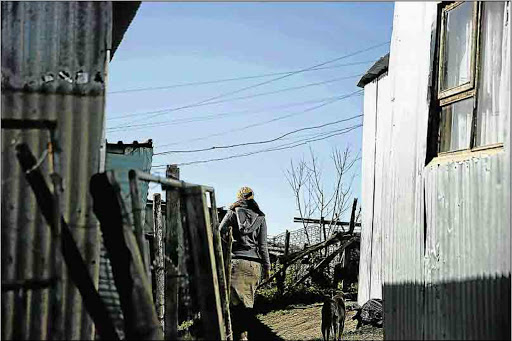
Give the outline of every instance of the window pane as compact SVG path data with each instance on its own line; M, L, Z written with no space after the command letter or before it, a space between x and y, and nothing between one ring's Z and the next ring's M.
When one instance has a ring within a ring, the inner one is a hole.
M446 16L444 36L444 49L442 58L443 64L441 90L449 89L469 82L471 78L471 59L472 45L473 15L474 5L470 2L464 2L464 3L447 12Z
M506 27L504 30L504 23L506 20L506 8L504 2L496 2L486 1L483 5L482 18L480 76L479 80L477 114L476 135L475 146L483 146L503 142L506 123L506 114L509 107L501 98L510 96L505 80L510 74L510 65L504 62L507 52L505 48L507 45L507 40Z
M470 147L470 140L472 116L474 99L473 97L446 106L442 108L440 130L440 151L443 152L467 149Z

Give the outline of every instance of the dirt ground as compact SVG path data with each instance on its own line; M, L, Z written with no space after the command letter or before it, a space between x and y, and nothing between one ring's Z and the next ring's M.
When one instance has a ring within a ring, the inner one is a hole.
M275 339L290 340L322 340L321 325L321 315L322 303L305 306L294 307L284 310L275 311L265 314L261 314L257 316L258 320L268 327L277 338ZM346 316L345 325L342 340L383 340L383 329L369 326L364 326L356 330L357 321L351 319L355 315L355 310L348 310ZM350 309L350 305L346 308Z

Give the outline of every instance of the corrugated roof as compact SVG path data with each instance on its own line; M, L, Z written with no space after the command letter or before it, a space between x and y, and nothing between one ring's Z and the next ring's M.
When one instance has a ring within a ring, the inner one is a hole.
M364 88L364 86L372 81L388 70L389 58L389 53L382 57L367 71L359 81L357 85L359 87Z

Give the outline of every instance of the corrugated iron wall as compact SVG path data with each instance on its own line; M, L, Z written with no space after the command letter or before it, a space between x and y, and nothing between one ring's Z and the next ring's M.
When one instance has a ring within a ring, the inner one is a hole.
M106 162L105 171L113 170L117 179L125 205L130 215L131 222L133 219L128 172L132 169L136 169L144 172L149 173L151 169L153 150L152 145L146 143L139 146L135 145L127 145L121 143L117 144L106 144ZM121 307L119 295L114 280L111 264L102 241L100 253L99 285L98 291L105 304L114 323L119 335L124 339L124 320ZM139 189L141 203L141 207L146 207L149 182L139 181ZM143 254L149 259L149 244ZM142 213L143 224L145 218L146 210L145 208ZM152 210L149 214L152 220Z
M376 177L375 182L382 182L380 191L375 187L375 210L379 209L376 201L381 200L380 219L383 231L382 258L385 339L510 339L510 189L510 82L510 22L504 27L509 33L508 48L504 48L503 80L498 91L509 95L500 97L500 113L505 121L503 134L505 138L503 147L463 156L435 160L426 167L427 133L429 112L430 52L432 30L435 26L437 3L396 3L390 56L389 73L391 106L389 110L388 142L382 137L377 138L376 145L387 148L380 179Z
M111 31L111 4L107 2L2 2L2 91L1 100L2 118L53 119L58 121L57 132L60 146L61 174L63 181L62 206L64 218L68 223L94 280L98 281L99 253L99 228L93 213L88 189L90 177L99 169L99 153L104 117L105 72ZM37 158L46 148L49 139L46 131L2 130L2 242L2 282L31 279L43 279L51 276L52 251L59 246L51 237L50 230L37 207L33 193L20 170L15 154L15 143L27 142ZM2 339L48 339L52 320L51 288L40 290L2 291ZM81 296L64 274L64 339L92 339L94 330L92 322L83 308ZM47 159L40 165L44 174L49 175Z
M381 142L388 147L384 157L387 161L383 164L380 199L382 212L380 216L383 232L382 261L385 335L385 339L421 339L423 334L423 315L424 311L423 298L424 215L423 206L423 185L421 173L425 165L428 113L429 70L431 16L435 13L435 4L423 3L395 3L395 9L389 65L390 105L388 114L387 137ZM434 12L429 12L426 8L433 8ZM377 139L376 144L380 145L381 141Z

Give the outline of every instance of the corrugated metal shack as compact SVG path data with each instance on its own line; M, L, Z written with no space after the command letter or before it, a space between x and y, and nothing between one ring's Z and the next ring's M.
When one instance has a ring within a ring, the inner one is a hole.
M370 296L378 296L382 285L384 304L384 334L386 339L510 339L510 270L511 225L510 214L510 90L510 2L477 2L447 3L433 2L405 3L397 2L395 8L388 72L367 77L361 85L365 87L363 149L363 227L360 274L360 303Z
M105 171L114 171L115 177L119 184L125 206L130 215L130 220L133 221L133 216L131 206L130 188L128 172L132 169L136 169L145 172L149 173L151 169L153 150L152 140L146 142L140 143L136 141L130 144L125 144L120 141L117 143L107 143L106 148ZM112 269L106 250L102 242L100 253L99 284L98 290L101 297L104 301L116 327L117 332L122 336L124 332L123 322L123 318L119 294L115 285ZM140 201L144 208L146 205L148 190L148 182L139 181L140 197ZM146 240L145 248L143 254L146 260L145 264L149 264L149 245ZM147 211L142 212L142 218L144 221L144 215ZM148 214L152 217L152 211Z
M96 286L98 284L100 240L98 223L92 211L92 204L89 192L89 182L91 175L101 170L101 148L104 131L104 108L108 63L136 12L140 3L82 2L10 2L2 1L2 37L2 93L1 97L2 127L4 119L56 120L56 134L60 152L55 153L60 162L60 167L54 171L62 177L61 209ZM36 203L34 195L21 171L15 152L15 145L23 141L41 161L39 166L50 184L49 162L45 157L49 139L47 130L2 129L2 242L2 339L92 339L94 334L93 323L83 307L81 296L63 271L63 292L58 294L55 288L61 274L52 272L52 265L57 244ZM30 283L39 285L28 288Z

